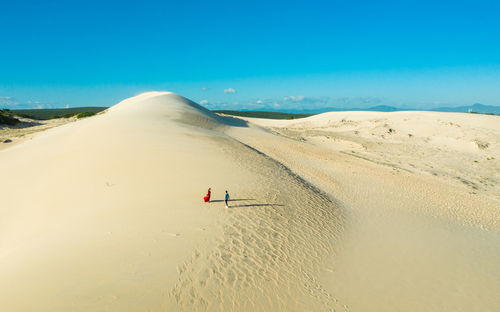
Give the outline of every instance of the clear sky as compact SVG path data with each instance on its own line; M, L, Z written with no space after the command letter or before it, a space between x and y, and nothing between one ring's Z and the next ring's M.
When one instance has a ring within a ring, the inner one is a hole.
M167 90L176 92L212 108L254 108L302 106L328 104L358 107L383 104L418 108L467 105L478 102L489 105L500 105L500 1L426 1L347 1L133 1L0 1L0 106L109 106L127 97L149 90Z

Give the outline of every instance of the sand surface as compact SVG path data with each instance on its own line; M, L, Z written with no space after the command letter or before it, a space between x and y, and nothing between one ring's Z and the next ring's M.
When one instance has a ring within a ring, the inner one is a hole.
M255 119L245 119L264 128L269 132L255 131L248 136L249 129L233 129L231 134L276 159L341 203L344 228L342 239L336 242L335 251L324 271L322 284L352 311L496 311L500 306L500 228L499 173L500 117L469 114L418 112L379 113L374 112L328 113L294 121Z
M0 300L3 310L13 311L497 311L500 306L500 282L499 125L497 116L431 113L331 113L293 121L242 119L219 116L184 98L168 92L149 92L126 100L110 108L106 113L38 133L33 139L0 150L2 204L0 208ZM224 209L223 192L227 189L231 195L230 209ZM211 204L201 201L209 186L213 189Z
M11 126L0 124L0 150L4 149L31 139L39 132L71 122L77 121L76 117L66 118L61 118L46 120L35 120L27 118L17 117L16 118L21 121L18 125Z

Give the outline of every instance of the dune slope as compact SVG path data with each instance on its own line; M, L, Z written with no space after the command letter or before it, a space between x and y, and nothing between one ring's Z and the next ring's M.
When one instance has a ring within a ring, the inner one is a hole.
M277 310L296 311L329 309L342 305L320 283L323 264L332 254L336 240L341 235L342 221L337 204L323 193L268 156L235 140L226 133L228 129L247 126L242 120L219 117L183 97L167 92L150 92L122 101L104 114L39 133L34 139L0 151L2 203L0 210L0 300L3 310L12 311L213 311L229 310L240 311ZM226 188L232 196L231 209L225 209L222 200ZM209 186L213 189L212 203L203 203L202 198Z
M341 201L344 226L342 238L336 245L336 250L329 262L321 279L326 288L353 311L496 311L500 305L500 243L499 152L500 130L497 116L424 112L379 113L375 112L334 112L292 121L244 118L251 124L257 124L266 128L269 132L257 131L252 127L228 129L232 136L256 148L277 160L314 185Z

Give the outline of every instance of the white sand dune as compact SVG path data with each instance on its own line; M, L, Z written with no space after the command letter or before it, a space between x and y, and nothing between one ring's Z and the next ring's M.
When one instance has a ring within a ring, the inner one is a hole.
M4 311L149 311L232 310L236 311L275 310L303 311L308 309L321 310L336 305L335 300L319 283L321 265L331 253L333 243L341 228L339 209L328 197L273 160L238 142L224 133L230 127L245 126L243 121L217 116L185 98L170 93L150 92L122 101L104 114L39 133L33 140L0 151L2 203L0 211L0 303ZM221 200L226 188L233 198L230 209L225 209ZM214 203L206 204L201 201L208 187L212 187Z
M7 311L495 311L500 305L500 277L499 132L496 116L410 112L406 113L331 113L293 121L242 119L219 116L182 97L168 92L148 92L123 101L100 115L39 133L31 140L0 151L2 203L0 211L0 306ZM226 188L232 196L231 209L225 209L222 200ZM201 202L208 187L213 189L212 203Z
M246 129L231 129L230 134L281 162L311 183L334 197L343 204L344 231L322 279L323 286L353 311L496 311L500 304L500 117L470 114L419 112L380 113L376 112L341 112L328 113L297 120L270 120L245 118L249 122L268 128L268 133Z
M496 116L458 113L418 112L332 112L292 121L283 120L249 119L252 123L267 127L273 132L307 144L295 144L301 148L307 145L309 151L314 151L315 158L338 156L342 154L359 158L390 169L395 173L406 172L413 173L412 177L421 179L426 183L437 183L441 189L453 184L463 201L473 203L486 197L494 201L486 200L478 207L471 209L465 205L452 208L461 221L497 229L500 229L499 207L500 195L500 118ZM429 213L444 213L447 208L439 208ZM264 144L260 141L251 144ZM290 155L297 156L297 152Z

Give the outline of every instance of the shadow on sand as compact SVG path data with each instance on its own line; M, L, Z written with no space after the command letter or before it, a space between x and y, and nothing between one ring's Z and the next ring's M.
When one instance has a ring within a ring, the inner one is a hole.
M233 208L250 207L257 207L274 206L285 206L282 204L247 204L245 205L233 205L235 206L230 205L229 208Z
M235 127L248 127L248 123L247 122L243 120L238 118L225 115L226 116L219 115L217 114L218 116L222 121L224 123L227 125Z
M230 199L229 202L238 201L245 201L256 200L254 199ZM210 202L224 202L224 200L210 200Z
M243 201L252 201L256 199L230 199L229 202L229 208L234 208L253 207L257 207L276 206L285 206L282 204L256 204L258 203L252 204L247 204L235 205L231 205L232 202ZM210 203L224 202L224 200L211 200Z

